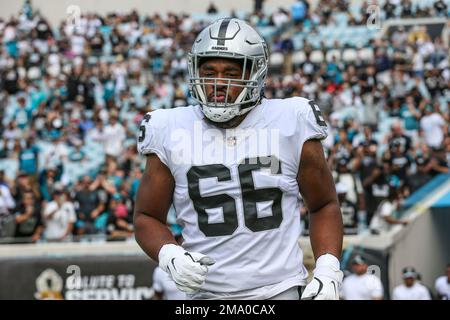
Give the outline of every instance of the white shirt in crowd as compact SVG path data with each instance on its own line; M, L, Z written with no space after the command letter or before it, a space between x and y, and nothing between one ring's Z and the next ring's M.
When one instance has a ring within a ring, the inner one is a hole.
M441 145L444 137L444 132L443 127L445 124L445 120L441 115L437 113L432 113L434 114L424 116L420 121L420 128L423 130L424 134L425 143L430 147L437 147Z
M442 276L438 278L437 278L435 282L435 288L438 293L442 298L444 300L450 300L450 283L448 280L447 276Z
M91 129L90 129L87 134L87 140L96 142L101 144L104 145L107 139L104 128L101 128L95 127Z
M358 202L358 194L359 194L363 193L363 189L362 184L360 178L350 173L342 173L338 174L335 170L333 173L333 177L340 182L341 182L348 187L347 188L346 199L351 202L355 204Z
M163 300L186 300L186 295L178 289L173 281L166 272L163 271L160 267L156 267L153 274L153 288L155 292L163 293Z
M383 296L383 286L380 279L374 275L370 274L366 274L360 275L352 274L344 279L341 289L340 295L342 299L349 300L364 300L381 299Z
M427 288L423 285L419 283L415 282L412 287L408 287L404 284L402 284L394 288L393 292L393 296L392 299L395 300L431 300L431 297L429 292Z
M110 124L106 126L104 131L106 139L105 140L105 153L112 156L117 157L122 153L126 136L124 127L119 123L113 124L115 125Z
M395 207L394 203L386 200L380 204L377 210L370 223L370 229L372 230L376 230L380 232L384 232L389 230L389 224L390 223L386 222L385 217L387 217L391 215L395 209Z
M13 209L15 206L15 202L10 192L8 187L4 185L0 185L0 215L5 215L9 214L9 211Z
M59 239L64 236L67 230L70 223L75 223L76 217L74 205L70 202L65 202L58 210L58 204L54 201L47 204L44 210L43 215L45 222L45 238L50 240L54 240ZM53 211L57 210L50 218L49 217Z
M67 146L64 142L60 141L55 144L52 144L47 148L45 156L46 162L48 164L53 164L53 165L61 163L61 162L66 160L69 154L69 150Z
M83 36L79 35L75 35L71 37L71 41L72 49L73 53L78 56L79 55L83 54L84 50L85 43L85 39Z

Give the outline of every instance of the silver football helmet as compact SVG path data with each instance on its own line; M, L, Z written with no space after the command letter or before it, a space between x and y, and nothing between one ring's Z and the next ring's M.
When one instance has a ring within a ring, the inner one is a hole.
M196 39L188 56L188 62L190 81L190 89L191 95L200 105L205 116L213 122L226 122L237 116L244 114L256 106L262 97L264 84L268 68L268 51L266 42L253 27L244 21L236 18L227 18L217 20L202 30ZM206 58L220 58L239 59L243 66L242 78L238 80L229 78L212 78L200 77L199 71L201 62ZM210 101L206 95L205 85L212 85L216 94L219 80L226 89L224 102ZM228 95L231 87L239 87L243 89L235 101L228 101ZM249 70L249 78L245 79L245 70Z

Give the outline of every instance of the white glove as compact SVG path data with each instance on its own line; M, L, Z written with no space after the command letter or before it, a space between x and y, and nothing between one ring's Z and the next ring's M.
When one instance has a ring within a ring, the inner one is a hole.
M304 300L339 300L339 289L342 283L343 274L339 267L340 266L339 261L336 257L330 254L324 254L317 259L316 263L316 267L313 272L314 278L306 287L302 294L301 299Z
M159 267L169 274L169 275L175 283L178 289L188 294L192 294L198 291L204 283L209 266L215 263L214 259L200 253L194 252L187 252L180 246L172 244L166 244L161 248L158 256L159 260Z

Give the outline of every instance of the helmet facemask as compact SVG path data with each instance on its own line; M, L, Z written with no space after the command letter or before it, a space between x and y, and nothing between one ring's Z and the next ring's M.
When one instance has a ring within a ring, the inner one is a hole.
M261 56L253 56L233 54L226 52L209 52L205 53L189 53L189 60L190 88L192 98L200 104L204 113L211 121L218 122L226 122L239 115L245 114L258 104L261 98L267 69L267 57ZM200 77L200 66L202 62L209 58L222 58L239 60L242 67L242 75L240 79L232 78L214 78ZM213 86L214 94L216 98L218 90L225 91L225 97L224 102L220 102L210 99L206 94L206 86ZM230 88L240 88L241 91L234 101L231 101L229 96ZM248 70L248 79L245 78Z

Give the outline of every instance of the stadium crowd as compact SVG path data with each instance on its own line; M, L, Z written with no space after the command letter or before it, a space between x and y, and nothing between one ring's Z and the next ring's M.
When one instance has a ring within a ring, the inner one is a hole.
M187 14L141 15L137 12L81 15L79 26L64 21L55 29L27 0L21 12L8 20L0 20L0 137L0 237L7 241L71 241L82 235L100 236L110 239L127 239L133 235L132 216L134 199L145 160L136 153L136 136L140 122L147 111L191 104L187 82L187 54L196 35L208 22ZM346 0L326 0L313 10L306 1L293 1L292 8L281 8L269 14L262 10L243 15L247 20L262 30L272 30L266 37L272 54L283 53L282 67L272 65L264 92L267 98L301 96L316 100L328 122L329 136L323 143L337 186L346 232L350 234L370 230L374 233L384 232L390 224L406 224L399 216L403 199L440 173L449 172L450 162L449 108L450 104L448 46L441 37L431 37L425 28L397 28L386 36L369 39L366 47L374 54L368 59L346 60L327 56L328 51L349 48L348 44L338 43L313 45L305 38L298 49L293 40L295 34L306 31L314 35L320 27L333 26L336 13L345 13L347 25L366 25L368 2L362 5L359 17L353 16ZM440 0L425 8L407 1L386 1L382 7L384 18L448 16L446 3ZM306 232L308 227L306 210L302 209ZM292 57L300 51L305 55L300 61ZM327 58L314 59L318 52ZM218 14L210 6L209 15ZM243 14L232 11L231 16Z

